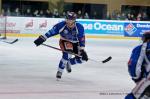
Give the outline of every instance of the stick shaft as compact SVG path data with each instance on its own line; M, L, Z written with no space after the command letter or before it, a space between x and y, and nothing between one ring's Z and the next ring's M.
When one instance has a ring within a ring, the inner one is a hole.
M46 44L40 44L54 49L55 49L59 51L64 52L77 56L82 57L79 55L68 51L64 51L59 48L54 47Z
M79 55L68 51L64 51L59 48L54 47L46 44L40 44L47 47L52 48L59 51L68 53L69 54L74 55L79 57L83 57ZM111 60L112 58L110 55L109 57L103 60L104 61L99 61L89 58L88 59L94 62L98 62L105 63Z

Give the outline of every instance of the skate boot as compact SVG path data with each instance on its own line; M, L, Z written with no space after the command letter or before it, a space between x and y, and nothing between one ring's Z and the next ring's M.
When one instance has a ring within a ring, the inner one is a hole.
M56 77L57 79L61 79L62 73L63 72L57 71Z
M69 73L71 73L72 69L71 70L71 66L68 62L66 66L66 71Z

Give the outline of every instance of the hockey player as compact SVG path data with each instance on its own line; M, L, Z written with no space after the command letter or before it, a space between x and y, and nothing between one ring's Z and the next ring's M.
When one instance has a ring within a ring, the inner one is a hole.
M60 39L59 43L60 47L64 52L63 53L62 58L59 63L58 70L56 76L56 78L60 79L62 75L64 69L65 67L69 74L71 71L71 65L74 65L78 63L82 63L84 61L88 61L88 57L86 51L84 50L85 44L85 38L84 29L82 25L76 21L76 17L77 17L75 13L73 12L68 12L66 16L66 20L59 23L58 23L50 30L44 35L39 36L34 42L36 46L38 46L44 42L45 42L47 38L51 37L58 34L60 35ZM64 51L69 51L69 52L77 54L81 56L82 57L76 56L72 58L72 55Z
M131 55L130 59L128 63L128 70L132 79L136 84L135 88L133 89L131 93L126 96L125 99L150 99L150 30L149 32L145 32L142 37L142 40L144 42L140 45L134 48Z

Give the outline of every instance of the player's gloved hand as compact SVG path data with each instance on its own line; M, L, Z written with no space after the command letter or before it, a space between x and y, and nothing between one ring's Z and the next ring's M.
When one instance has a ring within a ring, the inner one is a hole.
M46 41L46 38L41 35L41 36L38 37L34 42L36 46L38 46L42 44L42 43Z
M86 51L82 49L81 51L80 49L81 54L80 55L82 56L82 60L87 61L88 61L88 56L86 52L84 52Z

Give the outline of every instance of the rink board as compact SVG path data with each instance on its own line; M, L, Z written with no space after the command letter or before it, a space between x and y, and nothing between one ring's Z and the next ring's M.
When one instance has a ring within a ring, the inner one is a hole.
M149 31L150 26L150 22L146 21L121 21L105 20L101 20L83 19L78 19L77 21L83 25L85 30L85 33L88 38L105 38L124 39L138 39L133 37L140 37L145 31ZM59 18L45 18L27 17L7 17L6 28L5 27L7 35L8 36L27 37L36 37L40 35L44 34L56 24L59 22L63 21L65 19ZM132 38L127 38L130 37Z

